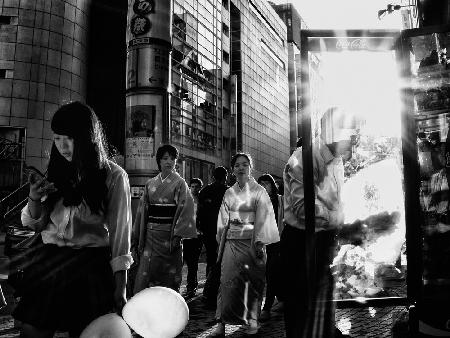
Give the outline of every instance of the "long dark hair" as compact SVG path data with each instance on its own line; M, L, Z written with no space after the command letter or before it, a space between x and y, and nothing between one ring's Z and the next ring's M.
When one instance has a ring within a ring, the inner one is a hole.
M63 196L64 206L78 205L84 200L95 214L105 209L104 203L107 193L107 188L105 182L107 174L108 161L107 144L100 121L91 107L83 103L76 101L61 106L55 113L52 119L51 128L54 133L72 138L74 142L74 150L71 162L67 161L59 152L53 142L48 169L48 180L54 183L58 190L49 196L49 203L52 207L56 201Z
M278 196L278 189L274 179L270 174L267 173L262 175L257 179L258 184L261 184L261 182L269 182L272 188L270 197L274 211L277 223L278 223L278 209L279 205Z
M272 188L272 194L270 197L272 198L277 197L278 193L278 189L274 179L270 174L267 173L262 175L257 179L257 183L260 184L261 184L262 181L267 182L269 182Z

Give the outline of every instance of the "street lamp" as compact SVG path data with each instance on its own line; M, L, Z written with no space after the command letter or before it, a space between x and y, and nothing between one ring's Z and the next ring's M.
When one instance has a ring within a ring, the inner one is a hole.
M386 9L380 10L378 12L378 19L381 20L386 14L390 14L396 10L398 10L404 7L410 7L415 5L398 5L388 4Z

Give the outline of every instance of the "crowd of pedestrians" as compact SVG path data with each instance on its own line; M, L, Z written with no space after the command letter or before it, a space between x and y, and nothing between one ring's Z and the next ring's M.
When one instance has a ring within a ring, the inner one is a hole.
M205 301L216 306L217 326L211 336L224 337L226 324L240 324L245 326L247 335L257 335L261 323L270 319L272 306L276 297L284 307L287 337L331 337L335 334L333 322L334 312L325 300L331 298L332 282L328 266L334 239L334 230L343 220L340 189L343 180L342 159L351 149L350 139L341 139L322 144L313 153L315 166L314 181L316 192L316 261L313 296L305 299L308 260L305 227L305 208L303 180L302 149L301 145L292 155L283 172L284 187L279 187L269 173L255 179L253 175L254 165L250 154L238 152L232 158L230 166L235 182L230 187L226 184L229 173L225 167L216 167L213 173L213 182L204 187L201 179L193 178L187 183L175 170L179 152L175 146L167 144L159 147L155 156L160 173L147 181L133 223L131 212L130 188L127 173L108 157L106 144L98 118L90 107L78 101L63 106L55 113L51 123L54 138L47 174L43 176L30 176L30 190L27 204L22 212L22 224L36 230L36 237L28 250L34 250L33 261L25 270L21 300L12 315L23 323L21 337L51 337L56 330L65 330L75 337L94 319L111 311L120 312L126 302L127 271L133 266L136 271L132 276L132 294L153 286L163 286L180 292L183 261L187 266L187 285L184 298L196 296L198 284L197 275L199 259L203 246L206 253L207 285L217 285L214 292L205 293ZM278 194L279 188L284 191L284 198Z

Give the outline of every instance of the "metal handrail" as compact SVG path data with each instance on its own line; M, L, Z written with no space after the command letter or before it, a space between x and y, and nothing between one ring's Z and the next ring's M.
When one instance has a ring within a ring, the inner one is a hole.
M5 220L7 220L10 215L11 215L19 209L22 209L23 207L26 203L28 198L26 198L22 200L17 204L6 212L4 213L3 218Z
M2 199L0 201L0 206L4 205L4 204L7 200L12 198L15 195L19 193L19 191L23 190L24 188L29 186L29 182L27 182L19 187L15 190L10 193Z
M21 209L27 201L29 183L27 182L18 188L2 199L0 201L0 230L4 228L9 220L13 218L17 213L17 211Z

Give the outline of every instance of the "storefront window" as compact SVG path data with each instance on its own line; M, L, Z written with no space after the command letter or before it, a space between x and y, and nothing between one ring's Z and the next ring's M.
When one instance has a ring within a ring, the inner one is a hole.
M449 192L448 177L450 173L450 136L448 132L449 128L450 90L450 58L446 55L450 47L450 33L434 33L409 38L410 50L410 60L412 79L412 94L414 98L413 112L416 128L417 155L420 167L420 201L424 222L421 228L423 236L423 277L424 291L427 298L438 290L447 289L450 284L450 254L449 249L450 235Z

